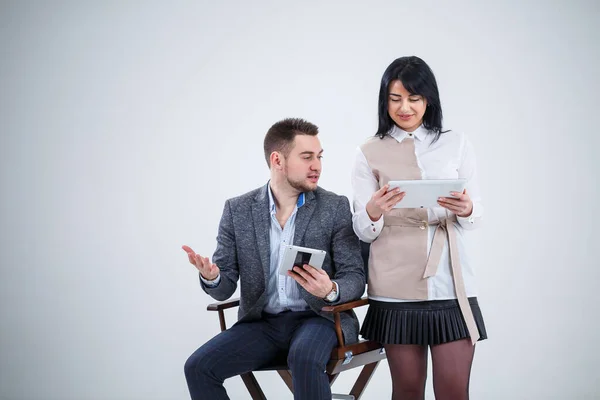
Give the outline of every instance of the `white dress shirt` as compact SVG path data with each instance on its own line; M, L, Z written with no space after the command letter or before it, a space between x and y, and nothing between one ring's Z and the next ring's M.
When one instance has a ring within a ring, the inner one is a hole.
M433 144L434 134L429 132L422 126L410 133L395 126L390 135L399 142L408 137L414 138L415 154L423 179L452 179L463 178L467 180L466 189L473 203L473 211L469 217L457 217L457 234L459 253L467 295L471 297L476 295L475 277L473 267L469 260L466 239L464 230L471 230L480 226L483 212L477 178L475 156L471 143L465 135L452 131L442 133L439 139ZM352 172L353 200L353 227L356 234L362 241L370 243L378 237L383 227L384 215L377 221L372 221L366 211L366 205L375 191L380 190L379 183L359 146ZM446 242L436 276L428 278L429 300L456 299L450 265L448 247ZM453 214L443 207L428 208L429 221L434 222ZM431 247L436 226L428 226L428 254ZM379 297L370 297L376 300L387 301L404 301L402 300ZM415 299L404 299L410 301Z

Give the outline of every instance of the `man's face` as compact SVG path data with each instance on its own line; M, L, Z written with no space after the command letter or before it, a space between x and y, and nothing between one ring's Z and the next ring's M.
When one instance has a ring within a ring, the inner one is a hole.
M284 173L287 180L291 187L301 192L306 192L316 190L322 167L321 161L323 150L317 136L299 134L295 136L290 153L284 160Z

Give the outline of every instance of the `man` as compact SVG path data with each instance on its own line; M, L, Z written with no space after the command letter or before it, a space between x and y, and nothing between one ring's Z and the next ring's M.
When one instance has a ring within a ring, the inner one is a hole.
M322 307L358 299L364 293L365 277L358 239L353 232L351 212L347 198L327 191L317 186L321 171L322 150L316 126L302 119L286 119L274 124L267 133L264 142L264 150L271 177L267 185L235 198L226 201L217 236L217 246L212 263L187 246L183 246L191 263L199 270L201 287L213 298L220 301L227 299L235 292L239 277L241 292L238 322L206 343L190 356L185 365L185 374L192 399L220 400L229 398L223 386L224 379L259 368L284 354L292 374L295 399L308 400L331 399L331 392L325 368L332 349L338 344L331 315L319 312ZM279 274L279 264L287 244L325 250L327 254L321 270L305 264L303 268L296 267L286 276ZM358 321L351 311L340 316L345 340L350 344L358 339Z

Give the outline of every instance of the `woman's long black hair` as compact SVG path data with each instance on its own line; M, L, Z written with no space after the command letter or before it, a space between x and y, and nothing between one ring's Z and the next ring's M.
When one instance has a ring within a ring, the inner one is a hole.
M413 95L421 95L427 100L427 106L423 118L423 126L429 131L435 134L433 142L437 141L442 133L442 122L443 116L437 83L434 74L428 65L421 58L414 56L408 56L399 58L392 62L385 71L381 80L378 107L379 124L376 136L383 138L391 131L395 124L388 112L389 88L392 81L396 80L400 80L407 91Z

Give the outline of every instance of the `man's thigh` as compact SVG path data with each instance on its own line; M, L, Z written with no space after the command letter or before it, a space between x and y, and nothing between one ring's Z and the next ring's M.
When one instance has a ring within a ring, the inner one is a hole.
M324 366L330 358L332 349L338 344L334 323L320 316L315 316L305 320L298 326L293 335L291 340L288 358L289 361L296 361L316 363L320 365Z
M198 371L202 371L210 374L221 380L254 370L270 362L276 355L279 350L269 332L269 326L263 321L256 321L237 324L211 339L192 354L188 360L188 366Z

